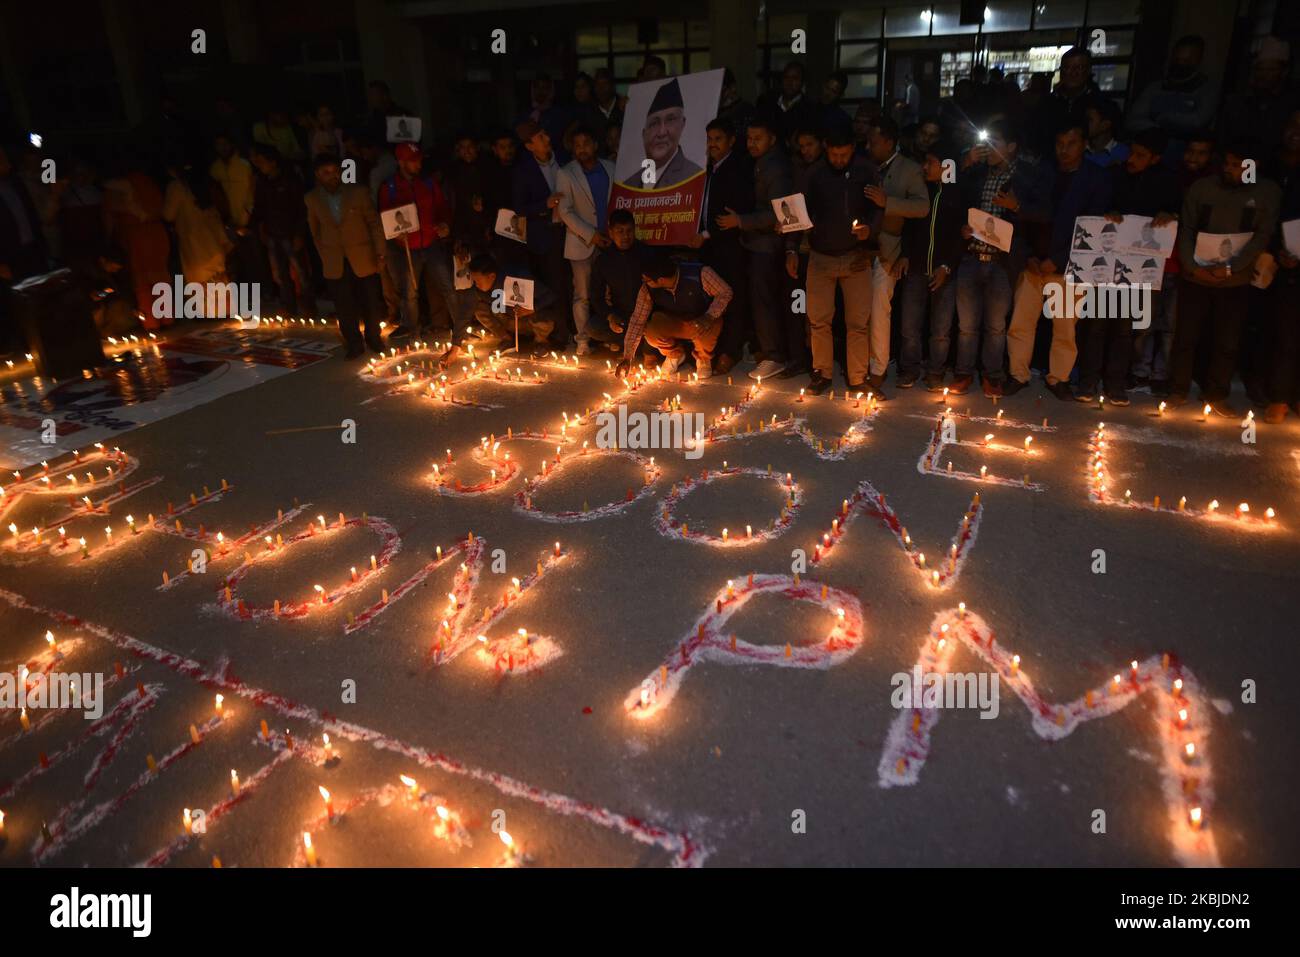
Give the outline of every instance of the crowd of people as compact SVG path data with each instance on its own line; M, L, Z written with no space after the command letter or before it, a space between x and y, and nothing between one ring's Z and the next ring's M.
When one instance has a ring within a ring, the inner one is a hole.
M1127 112L1095 85L1090 51L1079 46L1062 54L1058 83L1039 73L1023 88L994 69L961 79L932 115L921 115L913 84L884 111L872 100L844 109L845 76L834 72L812 93L800 62L787 64L778 87L749 104L728 69L707 138L705 193L697 234L683 247L651 246L639 239L633 215L609 203L626 102L608 71L577 75L564 102L549 76L532 79L528 107L500 130L463 132L427 151L414 142L388 142L387 119L408 115L380 81L369 85L367 113L341 126L329 106L294 113L275 107L248 124L229 100L217 102L204 123L191 123L172 102L112 158L68 158L54 183L42 177L42 151L28 144L0 149L0 277L9 285L61 263L117 293L120 321L157 329L172 322L154 308L158 282L265 282L264 315L336 315L349 359L410 337L450 341L449 360L469 341L494 350L526 339L531 352L606 353L619 374L638 362L712 377L751 360L750 377L799 379L816 395L835 384L886 399L893 388L1010 396L1030 385L1035 369L1056 398L1126 405L1137 387L1176 407L1194 394L1221 416L1241 416L1229 399L1237 376L1270 423L1300 409L1300 262L1282 227L1300 216L1300 99L1289 82L1287 44L1267 37L1256 52L1247 88L1226 95L1201 69L1204 41L1190 35L1176 42L1163 76L1138 93ZM1070 263L1077 217L1120 223L1132 215L1178 232L1145 318L1046 310L1044 303L1080 282ZM812 228L784 232L772 201L802 193ZM1195 253L1199 233L1245 236L1244 244L1209 264ZM417 228L385 239L383 213L415 205ZM0 352L21 348L10 318L0 328ZM667 77L665 62L650 55L638 79ZM531 280L531 297L506 292L506 280ZM999 221L1013 229L1008 249L995 240Z

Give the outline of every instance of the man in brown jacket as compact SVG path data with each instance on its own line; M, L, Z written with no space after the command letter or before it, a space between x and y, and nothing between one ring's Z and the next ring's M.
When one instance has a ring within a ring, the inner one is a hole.
M329 154L320 154L314 164L317 187L305 196L309 228L321 260L329 296L334 302L341 334L347 347L346 359L362 356L367 346L375 353L384 351L378 324L383 308L380 272L384 267L385 243L379 217L368 190L363 186L342 184L339 159ZM363 321L365 330L364 341L360 330Z

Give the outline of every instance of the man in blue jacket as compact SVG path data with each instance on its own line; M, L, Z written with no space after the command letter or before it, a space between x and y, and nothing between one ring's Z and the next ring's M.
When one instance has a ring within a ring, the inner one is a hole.
M569 160L553 146L550 134L537 122L528 118L518 125L516 132L526 151L515 164L513 174L513 200L516 219L527 223L524 230L530 270L547 284L560 298L557 327L552 334L556 343L551 348L561 348L567 342L571 307L571 279L564 251L566 229L558 211L564 195L557 187L559 169Z
M1052 341L1046 387L1059 399L1071 401L1074 397L1068 381L1076 359L1075 323L1076 309L1063 272L1068 264L1076 217L1083 216L1104 216L1111 207L1112 175L1102 167L1085 162L1086 133L1081 125L1072 121L1062 126L1055 136L1055 167L1044 170L1041 195L1048 203L1036 203L1022 214L1023 221L1038 224L1017 288L1007 341L1010 375L1003 388L1003 395L1012 395L1029 383L1031 358L1039 319L1045 314L1044 297L1063 306L1059 315L1052 315Z

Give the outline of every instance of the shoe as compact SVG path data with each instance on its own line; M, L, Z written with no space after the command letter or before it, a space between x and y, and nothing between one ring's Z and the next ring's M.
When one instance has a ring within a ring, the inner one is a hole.
M996 398L1002 396L1002 388L1000 382L983 375L981 381L983 394L987 397L992 398Z
M1009 376L1001 382L1001 396L1005 397L1014 395L1023 389L1027 387L1028 383L1018 380Z
M1150 387L1152 381L1146 376L1131 375L1129 378L1129 388L1137 390Z
M809 373L809 369L807 365L801 362L795 362L787 365L776 377L782 379L791 379Z
M897 388L903 389L912 388L920 378L920 373L917 371L910 371L906 372L901 372L897 375L895 384Z
M1170 396L1169 384L1167 379L1149 379L1149 387L1151 395L1158 398L1164 398Z
M696 375L701 380L709 379L715 375L711 362L696 360Z
M1188 396L1184 393L1176 393L1170 392L1165 402L1167 408L1173 409L1178 408L1184 405L1188 402Z
M1126 390L1106 390L1105 397L1107 402L1117 407L1126 407L1130 405L1130 399Z
M366 341L365 348L368 348L376 354L383 354L385 351L385 347L383 341L377 337Z
M769 379L775 376L785 368L785 363L775 361L770 359L766 359L755 368L748 373L750 378L759 379Z
M549 357L552 351L555 351L549 343L544 342L535 343L530 354L531 358L540 360Z
M965 395L969 390L973 382L973 376L965 375L959 375L954 378L949 389L950 394L955 395Z
M714 375L724 375L730 372L735 364L735 360L729 355L724 353L717 358L714 363Z
M1097 388L1089 386L1082 386L1075 392L1074 397L1079 402L1087 403L1096 399L1097 395Z
M342 357L346 360L352 360L360 358L366 354L366 349L362 346L349 346Z
M404 325L398 325L391 330L388 334L388 339L399 339L410 338L412 335L412 330L408 327Z
M821 375L814 370L810 376L807 391L815 395L821 395L832 385L832 379Z
M659 367L659 371L666 376L671 376L677 371L685 356L674 356L670 355L664 357L662 362Z
M1285 420L1288 413L1288 406L1284 403L1270 403L1261 419L1268 424L1278 424Z
M857 383L847 382L847 391L851 393L861 393L865 395L870 388L868 383L864 382Z
M1221 417L1228 418L1240 418L1240 414L1235 407L1225 400L1209 403L1213 413Z
M869 375L866 380L867 389L878 401L883 402L888 401L889 397L884 390L884 375Z
M925 387L929 392L936 393L942 392L945 380L943 375L929 374L925 376Z
M1048 386L1048 391L1058 399L1064 401L1069 401L1074 399L1074 395L1068 382L1062 381Z

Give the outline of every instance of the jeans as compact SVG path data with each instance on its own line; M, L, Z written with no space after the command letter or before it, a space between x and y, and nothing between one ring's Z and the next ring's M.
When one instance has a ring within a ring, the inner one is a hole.
M316 311L315 297L312 291L310 261L304 244L296 249L293 238L268 237L266 247L272 279L276 285L278 301L282 307L288 309L297 317L314 316Z
M433 315L437 313L440 302L446 311L446 327L454 327L457 308L450 253L440 242L422 249L410 249L410 264L399 240L389 240L387 262L403 308L401 317L404 325L411 330L426 329L434 325ZM431 314L427 322L419 322L419 294L422 289L426 292Z
M592 256L579 260L569 260L572 271L572 308L576 342L579 347L589 346L591 338L587 331L591 313L589 297L590 278L593 264L598 252L593 251Z
M940 289L932 292L929 288L931 277L917 270L904 276L901 296L900 349L898 364L900 374L922 372L922 335L928 303L930 316L929 360L924 371L930 375L942 376L950 349L950 338L956 303L956 282L950 274Z
M1133 350L1132 373L1135 377L1156 380L1167 380L1176 319L1178 286L1176 277L1166 275L1163 289L1152 293L1152 323L1150 327L1136 332L1133 338Z
M998 383L1003 377L1003 363L1007 339L1007 316L1012 300L1011 286L1004 264L996 258L982 263L976 255L967 253L963 258L957 270L955 294L959 329L955 373L961 377L974 376L977 352L981 354L981 370L984 377ZM981 331L983 335L983 347L980 353Z

